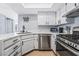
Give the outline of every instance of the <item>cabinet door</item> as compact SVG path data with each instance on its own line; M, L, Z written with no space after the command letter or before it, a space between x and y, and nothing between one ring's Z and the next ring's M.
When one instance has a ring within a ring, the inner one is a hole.
M38 49L38 38L35 38L34 41L34 49Z
M38 15L38 25L46 25L46 15Z
M55 25L56 21L55 23L55 14L49 14L51 15L47 15L47 19L48 25Z
M22 45L22 55L34 49L33 40L34 39L28 39L30 40L25 39L27 40L22 40L23 44Z
M38 35L34 35L34 49L38 49Z
M54 34L52 34L51 39L51 48L55 53L56 51L56 43L55 45L56 35Z
M43 13L39 13L38 16L38 25L55 25L55 13L53 12L41 12Z

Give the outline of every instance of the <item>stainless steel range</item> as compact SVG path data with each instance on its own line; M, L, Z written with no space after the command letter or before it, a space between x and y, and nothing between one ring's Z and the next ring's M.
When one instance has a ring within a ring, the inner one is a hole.
M69 51L73 53L75 55L79 55L79 27L77 26L78 27L74 27L73 30L73 34L61 34L57 35L57 43L58 43Z

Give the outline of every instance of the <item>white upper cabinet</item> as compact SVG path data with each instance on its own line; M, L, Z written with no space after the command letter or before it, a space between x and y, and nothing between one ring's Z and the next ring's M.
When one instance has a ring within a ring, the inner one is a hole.
M43 12L38 12L38 25L55 25L55 12L50 11L47 11Z

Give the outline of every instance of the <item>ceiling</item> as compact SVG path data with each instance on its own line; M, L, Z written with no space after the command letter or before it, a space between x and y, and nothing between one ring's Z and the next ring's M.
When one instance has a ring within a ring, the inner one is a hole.
M50 7L54 4L52 3L24 3L22 4L24 8L52 8Z
M56 7L55 3L6 3L6 5L8 5L11 9L12 7L12 11L13 10L18 14L37 14L37 11L56 11ZM58 7L57 6L57 8L58 8Z

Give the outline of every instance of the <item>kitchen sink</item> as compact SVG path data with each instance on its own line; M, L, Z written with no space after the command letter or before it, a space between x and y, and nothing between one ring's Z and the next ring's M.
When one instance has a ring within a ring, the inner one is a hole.
M16 33L19 34L31 34L31 32L18 32L20 33Z

